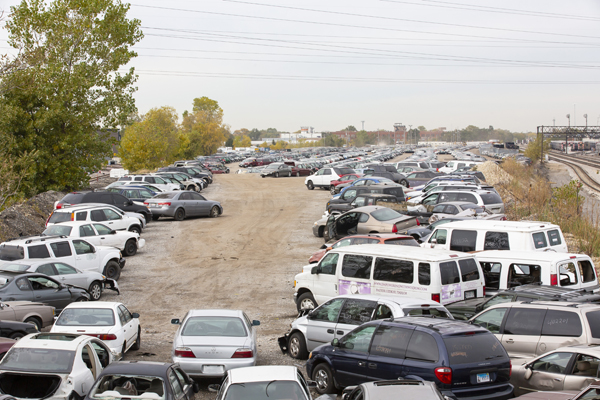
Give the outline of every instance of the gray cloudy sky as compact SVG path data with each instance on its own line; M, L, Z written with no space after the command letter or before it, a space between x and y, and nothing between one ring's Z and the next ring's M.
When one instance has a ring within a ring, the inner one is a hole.
M145 37L135 48L140 56L131 63L139 73L137 105L141 114L154 107L173 106L180 114L191 107L193 98L206 96L218 101L232 130L275 127L281 131L295 131L308 124L318 131L336 130L352 125L370 130L379 128L391 130L396 122L414 126L460 128L470 124L520 131L535 131L537 125L567 125L566 113L571 113L571 123L586 124L582 114L588 113L588 125L597 125L600 120L599 94L600 84L600 0L527 0L523 1L459 0L252 0L244 1L222 0L136 0L131 3L130 16L141 20ZM6 9L19 1L0 0L0 7ZM3 30L1 47L6 51L6 34Z

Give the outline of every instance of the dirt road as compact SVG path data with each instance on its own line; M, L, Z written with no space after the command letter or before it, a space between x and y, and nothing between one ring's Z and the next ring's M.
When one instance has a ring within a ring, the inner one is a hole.
M121 297L108 293L102 299L120 301L126 304L132 312L139 312L142 329L142 346L140 351L128 353L126 359L170 361L170 353L176 326L170 324L171 318L182 318L188 310L196 308L227 308L244 310L250 318L260 320L261 324L258 328L259 345L258 364L285 364L303 367L304 363L281 354L276 339L287 331L297 312L292 299L294 277L308 261L309 256L323 244L323 240L312 235L312 224L319 219L330 196L328 191L316 189L312 191L305 189L303 177L279 178L262 178L257 174L234 174L215 175L215 183L201 193L208 198L221 201L225 213L219 218L194 218L178 222L167 219L151 222L143 234L147 245L135 256L129 258L119 281L122 292ZM199 398L214 398L214 394L205 392L206 384L219 381L200 382L203 390Z

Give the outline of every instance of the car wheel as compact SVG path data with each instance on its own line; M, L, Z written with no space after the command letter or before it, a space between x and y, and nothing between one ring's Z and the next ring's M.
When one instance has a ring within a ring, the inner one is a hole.
M137 244L135 239L130 239L125 243L123 254L126 256L132 256L136 254L137 252Z
M76 299L75 302L85 302L90 301L85 297L80 297Z
M125 356L126 348L126 342L124 341L122 348L122 356L121 360L123 360Z
M217 206L213 206L211 209L210 213L210 217L213 218L215 218L219 216L220 215L219 208Z
M153 221L157 221L160 217L159 215L153 215L152 218Z
M324 235L324 226L320 226L322 227L319 227L318 232L318 237L323 237Z
M144 215L144 218L146 222L146 224L150 222L151 221L151 217L149 213L142 214Z
M9 338L16 340L17 340L25 336L26 334L23 332L13 332L13 333L9 335Z
M406 188L410 187L409 186L409 185L408 181L407 181L403 179L403 180L400 181L400 184Z
M137 337L135 342L132 346L131 349L136 350L140 350L141 344L141 329L142 328L138 327L138 332Z
M129 228L130 233L131 232L132 232L136 233L141 234L141 227L138 225L134 225Z
M296 177L300 177L300 172L296 172L295 176L296 174Z
M39 332L42 328L42 323L38 318L34 317L28 317L28 318L23 321L23 322L32 324L36 326Z
M330 194L334 195L336 194L335 191L335 187L336 186L332 185L330 187Z
M112 260L106 264L106 265L104 269L104 273L103 273L106 277L111 279L118 280L120 276L121 270L120 266L119 265L116 261Z
M307 359L308 355L308 351L307 351L305 339L303 333L297 332L290 336L288 347L290 356L297 359Z
M313 309L317 307L317 304L311 292L306 292L304 293L298 297L297 304L297 310L299 311L303 309Z
M90 286L88 290L88 292L91 296L91 300L94 301L99 300L102 294L102 287L100 283L101 282L95 281Z
M335 393L335 386L333 380L333 375L330 367L326 363L322 363L317 365L314 369L312 379L316 382L317 386L316 389L319 394L331 394Z
M176 210L174 217L175 220L180 221L184 220L185 218L185 210L182 208L180 208Z
M308 181L306 185L308 189L308 190L312 190L314 189L314 185L312 181Z
M277 172L275 172L274 177L277 178L279 177L279 173Z

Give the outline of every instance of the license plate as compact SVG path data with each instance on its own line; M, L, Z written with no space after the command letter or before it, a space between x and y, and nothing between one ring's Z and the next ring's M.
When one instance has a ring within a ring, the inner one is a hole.
M476 375L477 379L477 383L482 383L489 382L490 380L490 378L489 373L481 373Z
M222 374L224 371L223 366L215 366L205 365L203 368L203 373L208 374Z
M477 297L476 296L476 290L472 290L470 291L465 291L465 299L469 299Z

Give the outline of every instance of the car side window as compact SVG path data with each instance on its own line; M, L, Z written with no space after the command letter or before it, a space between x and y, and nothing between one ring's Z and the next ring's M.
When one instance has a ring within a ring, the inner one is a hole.
M30 246L27 249L29 258L49 258L51 257L49 252L48 249L45 244L40 245Z
M446 244L447 233L447 229L437 229L431 236L430 240L429 238L429 243L431 243L435 239L437 244Z
M411 359L428 362L437 362L439 358L439 352L437 343L432 335L425 332L415 330L410 338L407 348L405 357Z
M532 284L541 283L541 267L537 265L511 264L509 267L508 276L508 280L507 287L509 288L528 284Z
M152 192L151 192L148 190L144 189L140 189L139 192L140 199L141 198L152 198L153 196Z
M393 317L393 313L392 311L387 305L383 304L378 304L375 312L374 317L375 320L391 318Z
M97 230L99 235L105 235L110 234L112 230L104 225L100 224L94 224L94 228Z
M69 244L69 242L54 242L56 243L51 243L50 246L56 258L57 257L64 257L71 256L72 254L71 248Z
M478 325L487 329L493 333L500 333L500 330L503 320L508 309L506 308L496 308L481 314L473 320L473 324Z
M108 219L103 210L92 210L91 213L91 220L96 222L107 221Z
M339 256L339 254L335 253L331 253L325 255L319 263L320 273L324 274L335 275Z
M374 280L400 283L413 283L414 277L414 264L410 261L379 257L376 259L373 277Z
M368 353L371 340L375 331L376 326L371 325L360 328L355 329L355 330L343 337L340 341L340 348L357 352Z
M600 359L595 357L584 354L578 354L576 359L572 370L569 374L581 376L596 377L597 370L600 363ZM597 398L597 392L595 398Z
M54 263L54 267L55 267L59 275L64 275L77 274L77 270L74 268L68 265L61 263Z
M183 372L176 368L173 368L173 370L184 388L188 385L191 383L185 378Z
M484 250L510 250L510 247L508 237L508 233L504 232L494 232L488 231L485 236L484 245Z
M73 244L75 248L76 254L80 255L85 254L93 254L94 252L94 248L92 245L85 241L81 240L73 240Z
M83 225L79 227L79 231L80 237L82 237L95 236L96 234L91 225Z
M332 299L319 307L310 313L310 320L317 320L331 322L337 322L339 314L343 304L344 299Z
M540 336L544 318L546 313L546 309L531 309L514 307L510 310L504 329L504 334Z
M432 213L444 213L446 206L442 205L438 205L433 208Z
M342 276L347 277L362 279L369 279L371 272L371 268L373 257L369 256L346 254L343 259L342 266Z
M117 310L119 318L120 321L122 326L126 325L127 321L123 312L120 306L119 308L118 306Z
M377 304L375 301L371 301L354 299L346 299L346 300L341 310L338 323L354 325L360 325L371 320L374 310Z
M121 219L121 215L114 211L110 209L104 209L104 212L108 220L117 220Z
M36 271L36 272L51 276L56 274L52 265L53 264L45 264L40 266L39 266Z
M366 223L369 219L369 214L365 213L360 213L360 216L358 220L359 223Z
M483 310L484 310L494 305L499 304L511 302L515 299L513 294L499 294L492 297L482 305ZM525 299L523 299L519 300L519 297L517 297L516 301L520 301L525 300ZM526 299L527 300L531 300L531 298L526 298Z
M455 229L453 230L450 242L450 250L465 252L475 251L476 247L477 231Z
M531 364L531 369L535 371L539 371L562 374L566 374L566 369L570 361L574 354L569 352L556 352L548 355L537 360Z
M582 335L583 331L580 317L576 313L568 311L556 310L549 309L545 316L542 331L542 336L578 337Z
M174 372L171 370L169 370L168 375L169 380L174 393L176 399L182 398L184 394L182 386Z
M59 287L57 283L49 279L43 277L39 277L37 276L35 277L29 277L28 279L30 283L32 288L34 291L39 290L45 290L58 289L58 286Z
M83 221L87 220L87 211L83 211L85 212L77 212L75 215L75 220L78 221Z
M413 329L399 328L401 327L388 326L381 324L374 335L370 353L372 355L397 358L402 359L405 357L409 341L413 333Z
M197 193L190 193L191 198L194 200L205 200L202 196Z
M181 193L179 197L179 200L185 201L186 200L192 200L190 193L186 193L188 192L184 193Z
M422 285L430 285L431 279L431 268L429 263L419 263L418 270L418 276L419 284Z
M324 169L323 171L323 175L331 175L332 173L331 174L331 169Z

